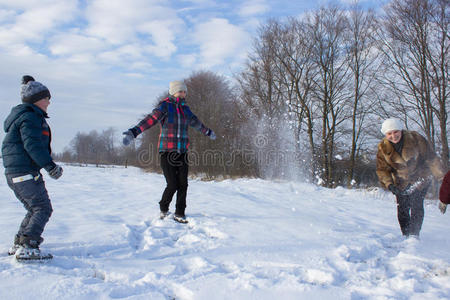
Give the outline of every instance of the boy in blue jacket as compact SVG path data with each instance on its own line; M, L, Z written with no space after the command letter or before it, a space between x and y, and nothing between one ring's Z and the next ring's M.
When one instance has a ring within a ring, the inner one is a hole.
M42 233L52 213L52 206L40 171L43 167L53 179L61 178L63 171L61 167L55 164L51 156L51 131L46 121L48 108L51 96L49 90L42 84L36 81L31 76L25 75L22 79L21 98L23 103L14 107L4 123L4 129L6 133L2 146L2 154L6 177L8 185L24 206L27 212L14 239L14 246L9 250L9 255L15 255L18 260L49 258L49 255L43 257L38 246L43 242Z

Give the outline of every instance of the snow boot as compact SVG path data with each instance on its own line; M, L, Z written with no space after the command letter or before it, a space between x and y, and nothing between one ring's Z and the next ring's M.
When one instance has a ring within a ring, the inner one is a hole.
M183 214L183 216L176 214L175 213L173 219L177 222L184 224L188 223L188 222L185 216Z
M169 211L161 211L160 214L160 219L164 219L170 214Z
M21 261L42 260L47 260L52 258L54 257L50 254L43 254L39 248L39 244L44 240L40 237L39 240L33 239L29 237L23 236L20 238L21 244L20 246L15 253L15 257L17 261Z
M29 245L21 245L15 254L15 257L17 261L22 261L43 260L48 260L53 258L54 257L50 254L43 254L39 248L30 247Z

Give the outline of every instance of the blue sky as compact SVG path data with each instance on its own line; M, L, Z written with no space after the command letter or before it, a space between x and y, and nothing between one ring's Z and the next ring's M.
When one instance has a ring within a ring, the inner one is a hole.
M94 0L88 1L66 0L0 0L0 92L1 118L5 119L11 108L20 102L19 92L21 75L30 74L49 88L52 94L52 103L49 109L49 123L52 128L54 151L61 152L78 131L102 130L111 127L117 128L118 133L134 125L140 117L151 110L157 96L167 90L169 81L188 77L193 71L210 70L228 76L240 70L251 47L252 40L259 25L269 18L284 18L290 16L299 16L329 2L325 1L288 1L245 0L239 1L191 0L168 1L148 0ZM365 7L380 8L380 1L359 1ZM334 3L345 5L351 0L341 0Z

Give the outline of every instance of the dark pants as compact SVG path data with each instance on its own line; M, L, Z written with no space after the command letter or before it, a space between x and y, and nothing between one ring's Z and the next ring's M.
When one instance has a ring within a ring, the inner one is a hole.
M403 195L397 196L398 219L402 233L403 235L407 236L412 235L419 236L423 221L424 217L424 200L428 187L424 188L426 189L415 191L409 195Z
M174 194L177 192L176 207L175 215L185 216L186 201L186 197L188 185L188 170L189 168L186 153L166 152L161 154L161 165L166 181L167 185L162 196L162 200L159 202L161 211L168 211Z
M38 245L42 240L41 236L44 230L44 228L52 213L52 207L42 176L38 173L31 174L36 179L32 179L17 183L13 183L12 178L28 175L18 174L6 175L8 185L14 192L16 196L24 206L27 211L27 213L21 224L14 242L21 241L26 241L33 240L38 242ZM37 179L36 176L40 176Z

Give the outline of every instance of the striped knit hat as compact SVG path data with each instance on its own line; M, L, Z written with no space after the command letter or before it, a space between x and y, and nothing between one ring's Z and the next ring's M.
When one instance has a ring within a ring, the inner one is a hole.
M21 92L20 91L22 102L24 103L28 103L32 104L47 97L51 98L50 92L49 92L48 88L39 82L35 81L33 77L28 75L26 75L22 77L22 81Z

